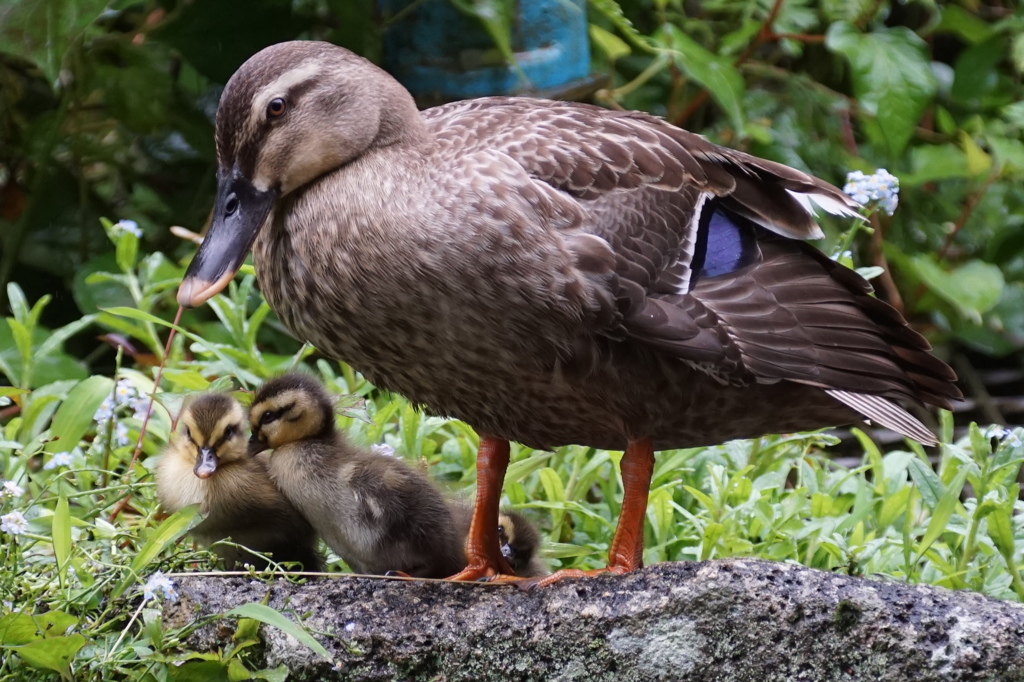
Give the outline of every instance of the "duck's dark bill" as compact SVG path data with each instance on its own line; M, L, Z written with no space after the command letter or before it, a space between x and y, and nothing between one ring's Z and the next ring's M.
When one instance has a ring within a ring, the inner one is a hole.
M194 467L194 474L201 479L209 478L216 471L218 464L218 459L211 448L200 448L198 457Z
M178 291L177 298L180 305L189 308L200 305L225 288L243 263L277 196L276 190L261 191L256 189L248 179L235 172L219 181L212 224L197 253L187 270Z

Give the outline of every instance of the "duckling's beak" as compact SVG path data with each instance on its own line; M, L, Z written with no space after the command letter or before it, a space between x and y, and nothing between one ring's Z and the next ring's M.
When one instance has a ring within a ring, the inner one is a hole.
M179 305L188 308L199 306L224 289L244 262L260 229L270 213L278 194L277 189L259 190L236 167L230 171L222 171L219 176L212 224L202 244L187 270L177 293Z
M218 464L218 459L212 448L207 447L199 448L199 456L194 467L194 474L201 479L209 478L216 471Z
M254 433L250 438L248 448L248 453L250 457L253 457L268 449L267 445Z
M514 566L517 553L516 549L508 543L500 543L500 550L502 555L510 565Z

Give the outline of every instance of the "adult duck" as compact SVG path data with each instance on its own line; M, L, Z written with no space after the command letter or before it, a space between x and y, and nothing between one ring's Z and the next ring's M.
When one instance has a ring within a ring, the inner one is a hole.
M290 42L269 47L245 62L223 91L217 117L218 187L212 225L177 294L181 305L197 306L225 287L252 248L262 291L282 321L297 337L350 364L382 389L398 392L433 413L463 419L481 434L476 507L468 545L471 563L458 579L510 574L496 537L500 491L512 439L538 449L573 443L626 451L620 463L625 496L607 570L618 574L641 566L644 514L655 451L870 420L929 445L936 440L899 402L947 406L959 396L953 373L894 309L869 295L869 283L802 241L821 236L811 208L852 216L857 205L828 183L786 166L720 147L653 116L554 101L500 97L463 101L418 113L410 94L383 70L344 49L321 42Z

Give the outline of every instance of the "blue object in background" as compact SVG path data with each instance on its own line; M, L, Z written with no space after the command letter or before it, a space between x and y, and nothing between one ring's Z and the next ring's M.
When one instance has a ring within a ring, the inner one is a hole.
M544 93L549 96L586 87L589 81L590 60L585 0L512 0L513 10L511 43L517 64L507 64L479 20L458 10L447 0L423 0L399 21L388 27L384 34L383 66L419 99L441 101L500 94ZM417 0L376 0L383 16L392 16Z

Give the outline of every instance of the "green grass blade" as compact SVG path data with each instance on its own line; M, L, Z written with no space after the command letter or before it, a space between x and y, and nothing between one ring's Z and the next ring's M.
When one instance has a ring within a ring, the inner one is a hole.
M100 376L93 376L79 382L69 393L56 412L50 429L51 435L57 439L47 444L46 451L51 452L69 451L77 445L93 422L93 417L105 398L111 395L114 383L112 379Z
M959 497L969 471L968 467L964 466L957 474L936 505L926 531L919 546L917 559L918 563L926 551L947 529L947 525L956 507L959 503Z
M130 572L114 590L111 598L116 598L122 595L126 589L139 579L143 571L167 546L176 541L190 529L192 522L198 511L198 505L190 505L171 515L160 525L134 558L129 568Z
M242 618L254 619L277 628L292 637L329 662L333 661L328 651L303 628L295 623L273 608L263 604L251 602L229 610L226 615Z
M53 514L51 535L55 559L58 569L58 576L59 584L63 587L65 583L71 550L71 518L69 504L66 496L62 491Z

